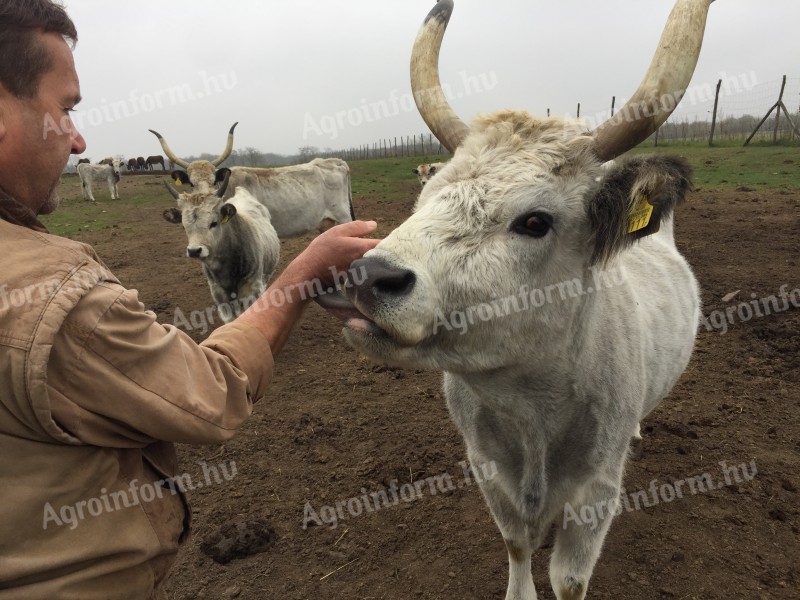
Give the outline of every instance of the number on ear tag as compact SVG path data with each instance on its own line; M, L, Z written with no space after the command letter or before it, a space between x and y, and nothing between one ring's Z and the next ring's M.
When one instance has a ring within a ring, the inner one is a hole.
M649 225L653 212L654 208L645 196L641 196L632 210L629 216L629 222L628 233L632 233L644 229Z

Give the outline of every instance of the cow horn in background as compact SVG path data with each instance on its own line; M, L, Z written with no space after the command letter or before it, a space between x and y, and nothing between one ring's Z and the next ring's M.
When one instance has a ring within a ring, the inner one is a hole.
M179 199L180 195L180 194L169 182L165 181L165 185L175 200Z
M172 152L167 143L165 139L157 132L151 129L147 130L154 134L158 139L160 143L163 150L167 156L173 163L178 165L184 168L188 168L189 163L179 158Z
M228 186L230 178L230 171L229 169L215 194L220 198L223 197Z
M447 101L441 86L438 69L439 52L444 34L453 9L453 0L440 0L427 16L414 42L411 59L411 87L417 107L423 119L436 137L452 154L467 135L468 127L455 113Z
M682 98L694 72L702 44L708 10L712 0L677 0L668 20L649 68L637 91L617 114L599 126L595 131L594 153L602 161L608 161L624 153L649 137L672 113Z
M216 167L218 166L228 158L232 151L233 145L233 134L235 127L238 125L238 121L232 125L229 131L227 143L226 147L222 154L216 159L210 162Z

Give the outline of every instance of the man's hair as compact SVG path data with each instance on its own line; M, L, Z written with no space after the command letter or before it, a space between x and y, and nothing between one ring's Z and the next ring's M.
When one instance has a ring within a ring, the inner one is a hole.
M72 46L77 40L77 32L75 26L62 5L52 0L0 0L0 61L0 83L11 93L18 98L31 98L37 95L40 78L52 65L52 58L49 52L36 38L39 33L56 33L62 35Z

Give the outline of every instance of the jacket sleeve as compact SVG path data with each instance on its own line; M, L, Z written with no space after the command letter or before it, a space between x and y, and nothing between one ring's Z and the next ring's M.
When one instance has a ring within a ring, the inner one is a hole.
M142 447L158 440L183 443L210 444L229 439L251 412L253 403L265 394L273 368L273 358L267 339L255 329L235 322L219 327L200 345L174 326L158 324L154 313L144 309L135 290L128 290L117 284L101 283L83 296L66 318L55 339L48 363L48 391L52 416L58 426L85 444L113 447Z

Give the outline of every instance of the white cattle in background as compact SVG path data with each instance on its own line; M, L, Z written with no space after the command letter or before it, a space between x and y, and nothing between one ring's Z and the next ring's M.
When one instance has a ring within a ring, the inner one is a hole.
M82 185L83 199L96 202L92 192L92 181L106 181L110 190L111 199L119 199L118 186L121 177L120 173L121 161L117 159L111 159L111 164L92 164L84 163L77 165L77 170Z
M244 187L269 210L273 224L280 238L290 238L316 230L324 230L334 225L354 220L349 165L339 158L315 159L307 163L285 167L265 168L242 167L216 168L231 154L233 143L233 132L238 123L234 123L229 132L226 148L221 155L212 161L198 160L190 163L181 159L174 154L164 138L157 131L149 130L156 136L169 160L185 169L172 171L171 176L176 183L191 186L195 192L211 193L224 179L229 178L228 191Z
M420 164L412 170L418 177L419 182L422 187L424 187L431 177L435 175L437 171L441 169L446 163L437 162L435 163L426 163Z

